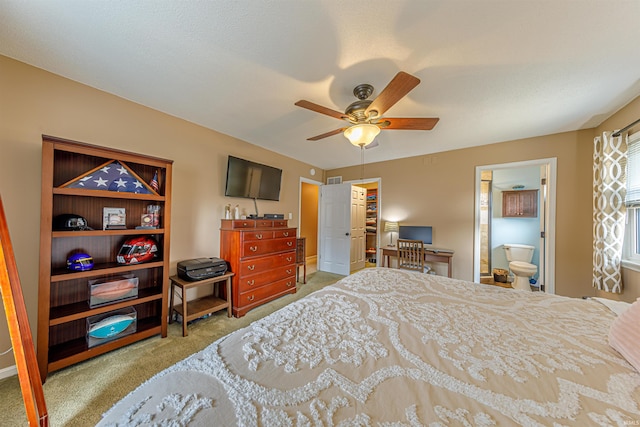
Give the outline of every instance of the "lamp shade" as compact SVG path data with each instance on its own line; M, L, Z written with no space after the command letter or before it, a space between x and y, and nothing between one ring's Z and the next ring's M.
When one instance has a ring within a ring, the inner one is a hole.
M363 147L371 143L380 132L380 128L375 125L366 123L364 124L357 124L352 126L348 128L344 131L344 135L352 144L356 146Z
M399 230L399 223L397 222L391 221L387 221L386 223L385 221L384 230L386 232L398 232Z

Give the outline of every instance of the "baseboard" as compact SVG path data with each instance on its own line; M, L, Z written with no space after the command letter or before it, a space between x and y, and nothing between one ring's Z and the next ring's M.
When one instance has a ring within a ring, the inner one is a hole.
M0 379L9 378L9 377L17 375L17 369L16 365L13 365L6 368L0 369Z

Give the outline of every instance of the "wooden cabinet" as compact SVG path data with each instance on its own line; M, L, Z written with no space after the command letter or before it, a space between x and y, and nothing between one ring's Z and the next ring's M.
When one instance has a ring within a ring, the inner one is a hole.
M296 229L287 227L287 220L274 220L249 219L245 220L222 220L220 247L220 256L228 262L231 272L235 273L232 283L232 294L233 314L237 317L243 316L250 310L262 304L286 294L296 292L296 250L297 244Z
M44 381L48 373L154 335L167 335L170 224L171 186L172 161L45 136L42 148L42 171L37 349L39 367ZM106 316L118 310L136 313L135 331L125 336L116 336L98 345L88 345L88 322L96 316ZM89 306L90 283L110 281L124 276L136 278L138 295L126 300L115 299L99 306ZM157 242L153 260L136 264L118 264L116 258L124 241L138 236L147 237ZM54 220L64 213L84 217L89 228L80 230L54 230ZM123 208L127 219L123 229L103 229L104 208ZM67 269L67 257L76 252L88 253L95 263L90 270L74 271ZM160 210L158 228L135 229L141 224L143 214L147 214L150 205ZM111 185L100 175L117 169L124 178ZM95 189L78 185L82 177L99 183ZM146 188L144 195L126 186L126 182ZM157 191L152 188L154 178L158 184Z
M538 194L538 190L521 190L517 191L503 191L503 217L537 217Z

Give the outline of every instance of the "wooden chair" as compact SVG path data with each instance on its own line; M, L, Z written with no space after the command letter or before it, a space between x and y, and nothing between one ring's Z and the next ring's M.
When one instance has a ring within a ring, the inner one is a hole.
M424 256L424 242L419 240L397 239L397 264L399 269L403 269L423 272L425 271Z
M297 239L296 250L296 282L300 281L299 280L299 267L302 266L303 268L303 284L306 284L306 237L302 237Z
M14 255L2 202L0 197L0 287L12 345L17 368L19 381L26 410L27 420L30 426L48 426L48 415L44 397L41 378L35 354L35 348L31 333Z

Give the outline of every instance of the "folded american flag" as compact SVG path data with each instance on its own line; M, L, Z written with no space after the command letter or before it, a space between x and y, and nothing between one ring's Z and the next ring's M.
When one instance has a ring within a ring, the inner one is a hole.
M154 191L148 185L126 166L118 161L114 160L106 163L76 178L61 187L76 188L83 188L95 190L100 190L146 194L154 194Z

